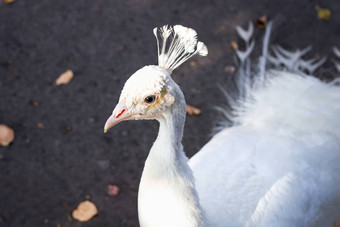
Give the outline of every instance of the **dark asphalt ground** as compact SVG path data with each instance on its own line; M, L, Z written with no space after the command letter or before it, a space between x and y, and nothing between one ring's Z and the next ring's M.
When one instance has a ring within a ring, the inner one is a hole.
M291 50L313 45L311 56L331 56L331 46L340 45L340 1L291 0L285 1L263 0L233 0L225 1L213 0L181 1L137 0L115 1L104 0L88 1L82 0L74 1L18 0L9 6L1 0L0 7L0 122L13 128L16 134L15 142L7 147L0 147L0 226L12 227L69 226L138 226L136 202L138 186L145 159L157 133L157 123L152 121L124 122L111 129L107 134L103 134L103 126L115 105L126 79L138 69L148 64L157 64L156 42L151 29L166 24L181 24L196 29L199 37L209 48L209 56L204 58L194 57L192 64L186 63L175 71L173 76L186 95L187 103L198 107L203 111L200 116L188 117L183 142L189 158L209 140L218 115L213 107L225 103L222 93L217 88L218 83L226 86L230 75L224 70L225 66L234 64L234 56L229 42L237 40L235 25L247 26L249 20L255 22L258 17L265 15L278 20L271 41ZM70 218L70 213L79 203L88 198L97 205L100 214L84 224ZM74 71L74 78L68 85L56 86L54 81L68 68ZM329 21L318 20L315 8L318 4L331 10L332 14ZM109 196L106 189L109 184L117 185L120 189L119 196ZM322 77L331 78L332 65L330 60L325 64L326 70L319 72ZM256 28L257 41L263 34L263 30ZM257 52L261 47L261 42L257 42ZM40 122L45 127L38 127Z

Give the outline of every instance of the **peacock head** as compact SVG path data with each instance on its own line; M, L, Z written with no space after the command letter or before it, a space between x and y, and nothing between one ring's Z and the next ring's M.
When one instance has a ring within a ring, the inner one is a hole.
M176 100L184 100L183 95L181 91L172 79L168 71L158 66L150 65L142 68L135 72L126 82L120 96L119 101L112 114L108 119L105 125L104 130L105 132L119 122L126 120L155 119L162 117L162 114L168 110Z
M208 51L205 45L197 40L197 33L192 29L177 25L173 27L167 25L160 28L155 28L154 33L157 39L158 53L158 66L152 65L143 67L134 73L126 82L120 96L119 102L114 109L112 114L108 119L104 127L104 132L106 132L112 127L118 123L125 120L154 119L158 119L171 108L176 101L183 105L185 103L183 94L177 85L172 79L170 75L172 71L195 54L198 54L203 56L207 55Z

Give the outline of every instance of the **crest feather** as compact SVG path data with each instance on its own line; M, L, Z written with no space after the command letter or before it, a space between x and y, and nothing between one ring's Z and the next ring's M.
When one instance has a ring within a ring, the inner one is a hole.
M197 32L193 29L178 25L173 26L165 25L159 28L154 28L153 32L156 37L157 41L158 53L158 65L171 73L173 70L193 56L197 54L204 56L208 55L208 50L204 43L197 40Z

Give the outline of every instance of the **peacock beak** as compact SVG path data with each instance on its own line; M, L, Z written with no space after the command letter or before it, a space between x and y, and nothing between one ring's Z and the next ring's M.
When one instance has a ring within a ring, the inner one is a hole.
M129 114L126 106L125 103L118 103L116 107L114 109L111 116L108 118L105 124L104 129L104 133L105 133L112 127L120 122L128 119L132 114Z

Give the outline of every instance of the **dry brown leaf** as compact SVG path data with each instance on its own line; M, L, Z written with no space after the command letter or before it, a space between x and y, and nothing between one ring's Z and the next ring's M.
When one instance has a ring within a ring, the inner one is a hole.
M190 61L190 65L193 66L197 65L196 64L196 62L194 61Z
M16 0L5 0L3 1L7 4L10 4L14 2Z
M45 127L43 123L39 122L38 124L38 128L44 128Z
M327 8L322 8L318 6L316 6L318 19L327 21L329 20L331 15L331 11Z
M268 16L264 15L262 16L259 18L258 18L256 22L258 27L261 29L264 29L266 27L267 21L267 17Z
M81 222L85 222L88 221L96 215L98 214L98 211L94 203L93 203L89 201L82 201L74 211L73 209L72 216L73 218Z
M87 195L85 196L86 200L91 200L91 195Z
M40 105L39 102L35 101L33 101L32 104L34 107L38 107Z
M219 29L222 31L223 31L227 30L226 26L222 25L222 27L221 25Z
M58 79L56 81L56 85L68 84L72 79L74 75L73 74L72 70L67 70L67 71L60 75Z
M333 227L340 227L340 220L338 220L333 223Z
M3 146L7 146L13 141L15 137L14 132L12 129L5 125L1 124L0 125L0 145Z
M188 115L193 116L198 115L202 112L201 111L200 109L190 105L186 105L186 110L188 114Z
M115 196L119 194L119 187L115 185L108 185L107 190L108 195L113 196Z
M234 41L232 41L231 44L231 46L233 50L237 50L238 48L238 44Z
M19 73L17 69L16 68L13 72L13 76L17 76Z

